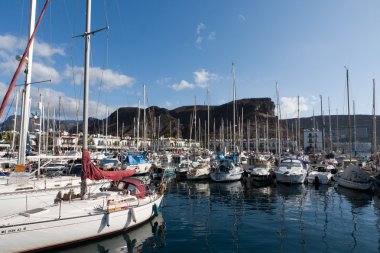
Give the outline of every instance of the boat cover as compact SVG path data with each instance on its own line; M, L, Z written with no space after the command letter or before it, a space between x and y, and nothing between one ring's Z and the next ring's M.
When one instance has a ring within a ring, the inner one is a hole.
M350 164L340 175L340 177L346 180L353 181L351 182L364 183L370 181L370 178L368 174L359 167L353 164Z
M104 179L115 180L120 180L124 178L132 176L135 172L135 170L112 171L104 171L95 166L95 165L91 160L88 150L84 150L83 153L83 157L82 161L83 161L82 179L100 180Z

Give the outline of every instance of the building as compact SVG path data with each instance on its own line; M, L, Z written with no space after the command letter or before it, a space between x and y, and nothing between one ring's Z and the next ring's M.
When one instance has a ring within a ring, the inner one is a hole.
M302 137L303 143L303 148L306 153L318 153L323 152L322 133L320 130L316 129L304 129L303 132L303 139Z

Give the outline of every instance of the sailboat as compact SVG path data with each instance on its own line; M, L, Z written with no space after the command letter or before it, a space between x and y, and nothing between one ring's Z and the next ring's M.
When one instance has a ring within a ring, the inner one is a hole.
M235 129L235 119L236 101L235 103L236 97L235 72L234 63L232 65L233 87L233 145L233 154L231 158L222 158L215 161L214 165L211 170L210 176L213 181L220 182L227 182L240 180L242 178L243 170L241 166L237 162L236 152Z
M165 186L161 183L158 187L145 185L143 181L136 178L129 178L135 171L102 171L93 164L87 149L88 115L89 73L90 47L90 36L95 33L90 31L91 15L91 0L87 0L86 23L86 31L83 35L85 41L84 101L83 106L83 136L82 159L82 173L81 192L77 195L73 190L66 194L58 192L52 204L29 210L0 218L0 249L4 252L29 252L44 250L120 232L142 224L159 212L159 208L164 195ZM101 192L96 193L88 192L86 179L96 180L101 179L107 179L112 180L109 187L104 187Z
M349 141L349 163L347 167L344 167L344 171L339 172L335 180L336 180L338 185L344 187L356 190L370 190L372 187L372 182L370 177L367 172L366 172L356 164L352 162L352 152L351 148L352 143L351 138L351 128L350 113L349 90L349 75L347 67L346 69L346 82L347 86L348 106Z
M25 171L25 167L26 160L25 153L25 147L27 144L26 137L28 129L29 113L30 100L29 98L30 82L32 73L31 68L33 60L33 42L35 35L47 6L48 0L44 5L37 23L34 28L36 7L36 1L31 1L31 7L29 39L28 44L23 55L15 57L20 60L20 62L1 106L0 116L7 103L7 98L12 90L18 75L27 58L26 72L27 76L24 90L23 121L20 133L25 137L20 138L20 145L18 161L15 171L6 176L0 178L0 204L2 207L0 210L0 217L4 217L12 213L24 212L41 206L41 203L51 203L58 191L65 193L75 189L80 189L81 182L81 178L73 176L51 177L40 177L40 171L46 168L49 163L39 166L38 170L34 171L30 173ZM107 182L103 180L95 182L88 181L87 185L92 192L93 190L92 186L99 188ZM42 158L47 159L51 157L39 155L32 158L36 161ZM60 158L74 158L71 156L65 157L60 155ZM27 158L30 162L31 157Z

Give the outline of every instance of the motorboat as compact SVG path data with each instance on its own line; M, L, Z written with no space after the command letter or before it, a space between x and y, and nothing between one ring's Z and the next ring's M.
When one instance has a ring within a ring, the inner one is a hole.
M303 184L305 180L307 174L307 170L306 166L302 160L296 159L288 158L290 159L285 159L281 161L278 167L274 170L275 176L277 182L295 184Z

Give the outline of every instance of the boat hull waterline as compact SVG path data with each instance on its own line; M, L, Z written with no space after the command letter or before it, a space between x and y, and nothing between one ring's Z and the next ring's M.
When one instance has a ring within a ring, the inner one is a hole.
M163 198L163 194L155 200L144 205L133 207L123 210L111 212L104 211L94 212L90 208L87 214L73 217L50 219L49 221L37 222L39 221L29 223L25 222L11 225L5 225L5 220L0 228L0 248L8 252L31 252L53 248L88 240L124 231L141 224L150 219L154 214L153 210L155 205L159 207ZM63 230L59 228L64 228L65 231L70 231L70 233L62 233ZM71 203L75 206L75 200ZM93 204L99 204L99 201Z

